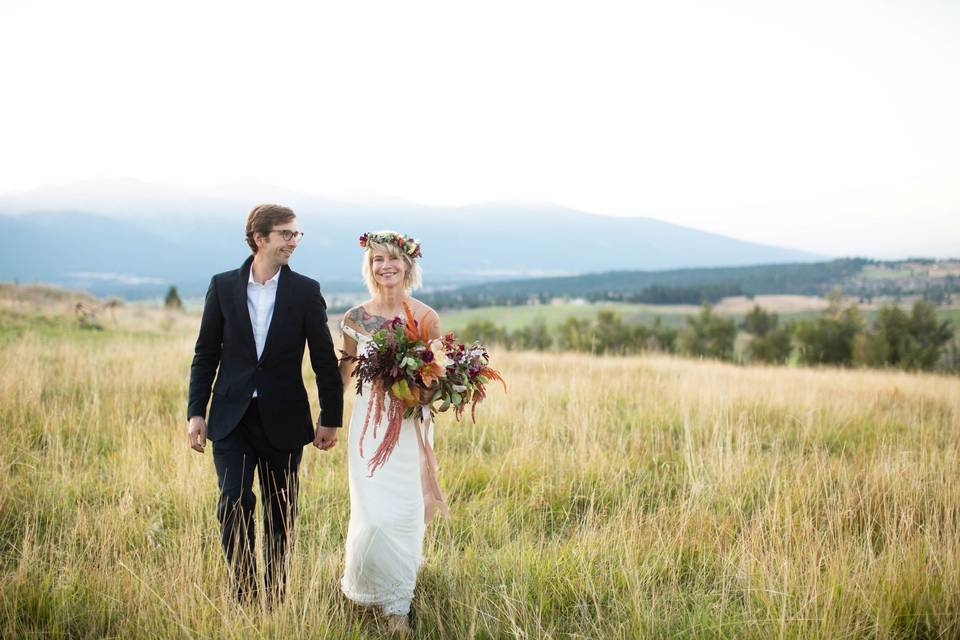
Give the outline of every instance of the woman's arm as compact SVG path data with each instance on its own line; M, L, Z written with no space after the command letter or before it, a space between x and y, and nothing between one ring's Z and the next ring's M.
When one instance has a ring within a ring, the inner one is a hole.
M354 367L354 363L346 357L342 356L339 363L339 369L343 385L346 390L351 382L351 377ZM355 357L357 353L357 342L345 333L342 333L342 340L343 343L342 350L347 356Z
M429 336L431 340L441 336L439 315L432 308L427 315L425 321L428 327L429 332Z

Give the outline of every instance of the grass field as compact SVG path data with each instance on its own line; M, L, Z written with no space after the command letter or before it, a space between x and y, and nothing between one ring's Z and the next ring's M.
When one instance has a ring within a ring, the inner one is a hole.
M599 310L608 309L620 313L626 323L643 323L651 327L658 316L665 326L677 328L685 326L685 316L699 314L700 307L689 305L675 305L611 304L600 303L596 304L561 304L485 307L444 312L443 319L444 329L459 330L474 320L489 320L510 331L529 325L540 318L550 327L558 326L568 317L595 319ZM781 322L816 318L821 313L812 297L807 305L787 304L778 309L777 301L766 301L760 296L756 302L766 309L778 312ZM739 300L733 303L718 305L715 309L718 314L732 316L740 322L753 305ZM960 327L960 308L943 307L936 309L939 319L952 321L956 327ZM877 314L876 305L859 305L861 315L868 324L872 323ZM909 312L909 306L904 308Z
M572 354L494 353L511 392L492 391L476 425L440 421L437 448L453 519L431 524L415 600L417 638L960 638L960 379L890 372L743 367L662 357L599 358ZM0 310L0 422L5 436L0 463L0 638L205 638L380 637L382 620L347 605L337 592L349 506L344 449L304 452L301 504L287 601L270 614L241 610L230 601L215 519L216 483L211 457L187 450L183 414L196 317L124 308L98 332L78 329L60 302L48 308L8 302Z
M656 316L660 316L665 324L672 326L682 326L684 314L675 307L667 308L659 308L652 305L626 304L552 304L545 305L507 306L485 307L444 312L442 317L443 329L460 330L470 322L480 320L489 320L500 326L512 331L531 324L538 319L542 319L547 325L552 327L560 324L568 317L594 319L599 310L606 309L615 311L631 322L644 322L652 325ZM696 313L697 309L691 306L690 313Z

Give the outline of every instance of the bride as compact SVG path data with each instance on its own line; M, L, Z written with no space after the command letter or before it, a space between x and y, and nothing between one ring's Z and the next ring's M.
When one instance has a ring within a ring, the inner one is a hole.
M354 401L348 436L348 459L351 512L346 542L345 568L340 587L346 597L360 605L380 607L387 616L391 630L408 634L410 606L421 561L425 524L437 508L446 513L446 508L436 482L436 470L428 421L423 426L418 419L408 418L403 421L398 444L386 462L371 475L368 468L369 456L376 450L386 431L387 409L383 411L383 423L375 430L371 424L364 434L363 424L371 394L368 382ZM348 311L341 322L345 353L354 356L365 347L371 335L394 317L404 317L403 304L409 306L418 321L426 324L431 338L440 337L438 314L425 304L410 297L410 291L421 285L421 269L416 261L420 256L420 246L416 241L393 231L380 231L362 235L359 242L365 250L362 267L363 276L372 298ZM344 357L340 369L345 389L355 388L355 380L350 379L354 364ZM361 434L364 439L362 447L368 459L361 457Z

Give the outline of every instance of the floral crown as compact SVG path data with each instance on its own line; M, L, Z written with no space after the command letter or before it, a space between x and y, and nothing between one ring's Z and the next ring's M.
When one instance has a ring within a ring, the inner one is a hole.
M361 235L359 239L359 243L362 248L366 248L369 242L374 242L380 244L392 244L398 247L407 255L414 260L422 255L419 241L411 237L406 237L402 234L389 232L385 233L373 232L369 232Z

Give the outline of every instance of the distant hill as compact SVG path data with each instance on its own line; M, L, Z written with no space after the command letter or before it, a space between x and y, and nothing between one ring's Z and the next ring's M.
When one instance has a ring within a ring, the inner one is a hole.
M960 294L960 261L915 259L907 261L880 261L861 258L850 258L817 263L773 264L737 267L683 269L659 271L619 271L567 277L526 279L468 286L422 296L428 303L441 308L465 308L545 302L558 298L578 298L593 301L612 301L657 304L699 304L704 301L715 302L730 296L774 294L823 295L838 286L846 295L863 297L919 295L935 302L945 302L954 294Z
M0 280L50 283L85 289L98 295L116 295L133 299L159 296L173 283L185 297L201 296L212 274L238 266L248 253L242 234L246 213L255 203L277 201L295 208L307 237L293 259L293 267L320 280L325 291L361 290L358 237L364 231L392 227L422 240L426 288L435 290L493 281L542 276L565 276L622 270L648 270L818 261L825 256L748 242L666 223L652 218L624 218L598 215L545 203L490 203L459 207L429 207L389 198L354 202L315 197L268 185L229 185L213 189L194 189L123 180L86 182L66 187L53 187L0 196L0 231L8 242L0 257Z

